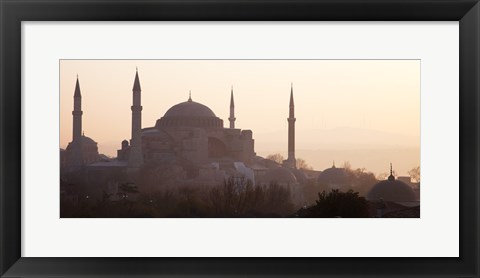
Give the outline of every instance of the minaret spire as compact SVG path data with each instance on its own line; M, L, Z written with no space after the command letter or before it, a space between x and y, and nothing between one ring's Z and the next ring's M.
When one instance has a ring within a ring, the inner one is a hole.
M235 108L234 101L233 90L233 86L232 84L231 91L230 108L230 115L229 120L230 124L230 128L233 129L235 128L235 121L236 119L234 113Z
M134 81L133 90L134 92L137 91L141 92L141 88L138 74L138 69L137 67Z
M74 97L81 97L81 92L79 82L78 73L77 75L76 84L74 93Z
M290 101L290 105L289 103L290 108L294 107L294 103L293 92L293 81L291 84L291 88ZM291 111L293 111L292 109Z
M129 168L138 169L143 163L142 143L141 132L142 118L141 93L141 89L138 72L138 67L136 71L133 88L132 90L133 94L133 99L131 108L132 112L132 130L128 163Z
M81 106L82 99L79 81L78 74L77 75L76 83L74 93L74 102L72 114L73 116L73 123L71 148L71 152L69 156L69 165L75 167L83 165L82 139L82 118L83 112Z
M294 106L293 87L293 83L291 83L291 92L290 96L289 113L289 118L287 119L288 123L288 156L287 160L284 161L285 166L292 168L296 168L295 147L295 123L296 119L294 115Z

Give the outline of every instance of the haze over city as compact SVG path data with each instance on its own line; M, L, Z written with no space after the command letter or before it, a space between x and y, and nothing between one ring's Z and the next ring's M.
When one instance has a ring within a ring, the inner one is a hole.
M122 140L131 138L131 120L132 82L137 67L140 75L142 90L142 127L151 127L173 105L188 100L190 90L193 101L207 105L228 127L230 93L232 85L235 98L236 127L252 130L257 155L266 156L275 152L287 156L287 123L290 88L292 83L295 97L296 137L297 157L305 159L315 170L322 170L331 166L334 159L339 165L348 160L353 168L364 168L377 174L388 171L390 162L394 163L396 172L405 175L407 171L420 164L420 61L414 60L156 60L61 60L60 65L60 147L65 148L72 139L72 119L73 95L77 74L81 84L84 133L98 142L99 152L114 157Z

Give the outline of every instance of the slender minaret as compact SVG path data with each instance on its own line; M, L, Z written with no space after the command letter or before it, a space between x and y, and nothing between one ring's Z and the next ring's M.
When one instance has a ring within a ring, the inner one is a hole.
M233 88L233 86L232 85L231 91L230 108L230 115L229 119L230 123L230 128L233 129L235 128L235 121L236 119L234 113L235 108L234 105Z
M295 149L295 123L296 119L294 115L294 108L293 87L293 82L291 85L290 103L289 106L289 118L287 119L288 123L288 157L286 161L285 162L285 166L292 168L296 168Z
M137 67L133 88L133 102L131 107L132 113L132 132L130 145L130 149L128 163L128 168L139 168L143 163L142 145L141 136L142 115L141 113L142 109L141 102L141 90L139 78L138 73L138 69Z
M74 142L81 141L82 123L82 118L83 112L81 109L81 93L78 76L77 74L76 87L75 85L74 98L74 110L72 111L73 119L73 133L72 142Z
M75 167L83 165L82 140L82 118L83 112L81 108L81 92L79 83L78 74L77 77L74 94L74 108L72 112L73 118L73 130L71 146L71 154L69 157L69 166Z

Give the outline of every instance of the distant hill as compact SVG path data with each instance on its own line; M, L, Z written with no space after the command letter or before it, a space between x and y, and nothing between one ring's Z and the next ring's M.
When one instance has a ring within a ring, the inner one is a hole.
M373 130L356 128L343 128L312 130L297 130L296 135L296 157L305 159L308 164L312 166L317 170L323 170L331 166L334 159L337 166L341 166L345 161L349 161L353 168L364 168L376 174L387 172L389 171L389 163L392 162L397 173L401 175L407 175L407 172L414 167L420 165L420 138L415 136L409 136ZM264 156L275 153L279 153L285 156L287 155L287 135L286 131L278 131L267 133L254 133L255 145L255 150L258 155Z
M297 149L346 149L373 148L409 147L418 148L420 145L420 138L416 136L411 136L385 132L376 130L345 127L340 128L305 130L296 130L296 145ZM286 148L287 140L287 130L281 130L267 133L258 132L254 132L255 146L257 150L273 150Z

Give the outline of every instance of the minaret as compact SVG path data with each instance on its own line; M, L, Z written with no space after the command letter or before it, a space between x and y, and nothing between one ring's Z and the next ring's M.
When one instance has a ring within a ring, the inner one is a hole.
M236 119L234 115L234 109L235 111L234 105L233 88L233 86L232 85L231 91L230 108L230 115L229 119L230 123L230 128L233 129L235 128L235 121Z
M133 88L133 100L131 108L132 112L132 132L130 145L130 149L128 163L128 168L139 168L143 163L142 145L141 136L141 126L142 122L141 113L142 109L141 102L141 90L140 83L138 75L138 69L137 67Z
M81 108L81 92L79 83L78 74L77 77L74 94L74 108L72 112L73 118L73 128L71 154L69 158L69 162L70 166L79 166L83 165L82 142L82 118L83 112Z
M295 123L296 119L294 115L294 108L293 87L293 82L291 85L290 103L289 106L289 118L287 119L288 123L288 157L286 161L284 162L285 166L292 168L296 168L295 149Z
M76 87L75 85L74 98L74 110L72 111L73 119L73 133L72 142L76 142L81 140L82 122L82 118L83 112L81 109L81 93L78 76L77 74Z

